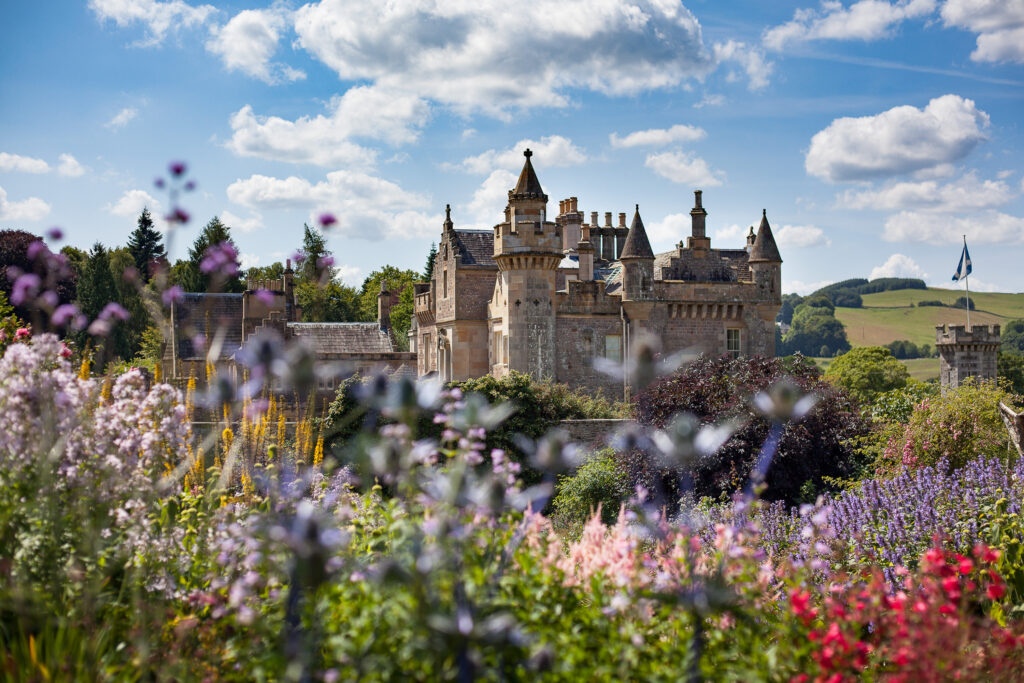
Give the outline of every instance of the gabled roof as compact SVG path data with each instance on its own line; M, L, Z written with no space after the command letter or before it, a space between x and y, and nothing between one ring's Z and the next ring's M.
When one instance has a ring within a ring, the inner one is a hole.
M654 258L654 254L639 214L638 204L624 245L619 260L630 258Z
M498 267L493 258L494 248L494 236L492 231L488 230L481 231L477 230L454 230L461 256L461 265Z
M750 262L760 261L767 262L776 262L781 263L782 261L779 251L766 216L766 210L763 210L763 214L753 247L752 248L749 257Z
M376 322L348 322L344 323L288 323L288 329L294 336L309 340L318 355L346 353L388 353L396 350L390 335Z
M547 200L547 196L544 192L540 184L532 165L530 158L533 153L529 148L524 151L525 162L516 186L510 194L510 198L527 199L540 199Z

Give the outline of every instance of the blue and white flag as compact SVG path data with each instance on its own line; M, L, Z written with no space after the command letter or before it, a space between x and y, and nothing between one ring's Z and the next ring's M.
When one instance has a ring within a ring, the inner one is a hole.
M952 281L960 281L972 273L972 266L970 256L965 242L964 247L956 272L952 277Z

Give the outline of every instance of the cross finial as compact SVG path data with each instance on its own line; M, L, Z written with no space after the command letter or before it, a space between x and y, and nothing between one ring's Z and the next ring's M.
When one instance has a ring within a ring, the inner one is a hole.
M639 205L637 203L635 206L635 210L638 214L639 209Z
M528 159L533 155L533 153L528 147L524 152L524 156Z
M763 209L762 212L763 217L766 217L766 209Z
M446 221L450 221L451 220L450 216L451 210L450 204L446 204Z

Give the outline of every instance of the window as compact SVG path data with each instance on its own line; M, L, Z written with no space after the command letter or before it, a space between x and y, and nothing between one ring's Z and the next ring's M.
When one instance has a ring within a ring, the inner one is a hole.
M621 335L605 335L605 357L609 360L616 362L622 362L622 356Z
M740 355L740 329L736 328L728 328L726 331L726 352L730 357L735 358Z
M495 331L492 336L493 352L494 354L493 359L493 363L497 365L503 363L502 354L503 349L502 338L502 333L499 331Z
M443 298L448 298L448 272L447 268L445 268L442 275L443 283Z

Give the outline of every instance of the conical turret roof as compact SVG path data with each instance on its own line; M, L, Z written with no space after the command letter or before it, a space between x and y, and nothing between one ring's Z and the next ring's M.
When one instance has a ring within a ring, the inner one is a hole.
M652 249L639 213L638 204L633 219L620 256L620 260L631 258L645 258L654 259L654 254Z
M766 216L766 210L763 210L763 214L753 247L750 252L749 259L750 262L760 261L781 263L782 260L776 243Z
M515 199L540 199L547 200L547 196L544 192L540 184L533 167L530 159L533 153L530 149L526 149L523 154L526 159L515 189L510 192L510 198Z

